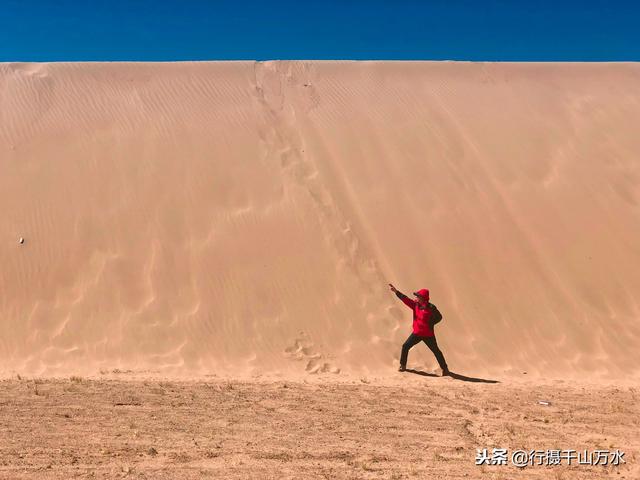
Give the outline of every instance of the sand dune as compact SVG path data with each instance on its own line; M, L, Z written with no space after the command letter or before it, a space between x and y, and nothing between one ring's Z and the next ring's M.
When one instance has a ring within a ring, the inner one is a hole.
M174 373L228 372L290 375L390 372L396 367L400 345L410 331L410 312L386 289L389 281L408 293L426 286L445 317L437 337L452 369L471 375L540 375L556 377L639 376L640 292L640 64L514 64L431 62L296 62L106 63L0 64L0 373L49 374L120 369ZM415 347L409 359L412 365L433 371L437 364L426 348Z

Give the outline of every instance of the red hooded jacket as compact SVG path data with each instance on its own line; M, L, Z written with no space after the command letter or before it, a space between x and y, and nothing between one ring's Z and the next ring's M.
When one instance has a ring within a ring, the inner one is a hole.
M413 333L416 335L426 337L434 337L435 335L431 323L432 309L428 306L429 292L427 289L423 289L418 292L421 296L425 297L427 301L427 305L423 307L417 302L409 298L405 295L398 291L396 294L413 312Z

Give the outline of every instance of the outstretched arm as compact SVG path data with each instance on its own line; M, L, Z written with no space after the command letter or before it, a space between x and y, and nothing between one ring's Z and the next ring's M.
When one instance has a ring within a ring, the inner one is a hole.
M415 306L415 301L411 299L398 290L391 284L389 284L391 291L395 293L398 298L406 305L410 308L413 309Z

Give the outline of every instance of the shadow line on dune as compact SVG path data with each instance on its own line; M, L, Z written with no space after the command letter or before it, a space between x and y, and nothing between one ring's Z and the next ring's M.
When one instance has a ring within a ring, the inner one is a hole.
M466 376L450 371L449 376L454 379L468 382L481 383L490 383L494 384L497 383L501 383L497 380L493 380L474 377L470 377ZM422 376L435 377L441 377L435 374L413 369L406 369L406 373L407 372L415 374Z

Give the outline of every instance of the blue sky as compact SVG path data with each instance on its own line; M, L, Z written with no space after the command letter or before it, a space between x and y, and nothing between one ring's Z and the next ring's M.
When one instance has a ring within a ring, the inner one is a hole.
M128 61L316 59L454 60L495 61L640 61L640 1L510 1L478 0L474 1L406 0L301 0L295 1L205 0L93 0L0 0L0 61Z

